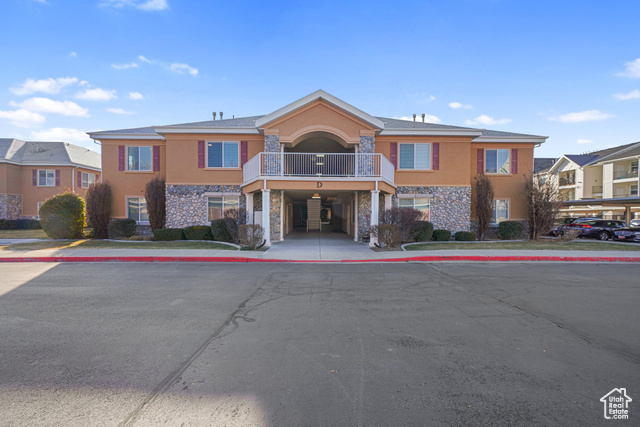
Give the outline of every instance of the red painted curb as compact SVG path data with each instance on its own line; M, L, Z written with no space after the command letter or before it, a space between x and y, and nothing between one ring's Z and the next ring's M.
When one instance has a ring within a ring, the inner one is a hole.
M402 262L435 262L458 261L493 262L549 261L556 262L618 262L629 263L640 262L640 257L612 257L548 256L477 256L442 255L438 256L424 256L401 258L373 259L359 260L289 260L236 257L191 257L169 256L128 256L120 257L102 256L80 257L76 256L64 257L0 257L0 263L42 262L46 263L51 262L55 263L68 262L76 263L89 262L190 262L213 263L379 263Z

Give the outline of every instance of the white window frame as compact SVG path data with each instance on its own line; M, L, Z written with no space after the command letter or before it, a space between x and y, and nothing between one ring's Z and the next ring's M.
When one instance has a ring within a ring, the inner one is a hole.
M36 216L39 221L41 219L40 216L39 212L40 208L44 202L37 202L37 214Z
M45 169L39 169L37 173L38 173L37 180L37 186L40 187L55 187L56 183L56 174L55 170ZM45 184L41 184L40 179L40 174L41 172L45 172L44 180ZM51 177L52 179L51 184L48 183L49 175L49 173L51 173Z
M95 183L96 176L97 175L84 172L82 172L81 175L81 182L80 184L81 188L88 188L91 184ZM86 179L87 185L85 185L85 177ZM88 178L91 177L91 179Z
M498 201L505 202L507 203L507 213L506 218L502 221L509 221L510 219L510 199L494 199L493 203L492 222L491 224L496 225L500 224L497 220L497 211L496 207Z
M399 197L398 200L398 207L400 208L404 208L409 206L401 206L400 203L401 199L402 201L411 200L413 209L416 209L415 199L426 199L428 204L426 218L421 219L425 221L430 221L431 199L432 198L425 195L417 194L407 197Z
M433 164L432 166L433 148L431 143L398 143L398 170L432 170ZM416 168L416 161L417 157L416 152L416 146L418 145L429 146L428 164L428 168ZM412 168L402 167L402 162L401 155L402 151L401 146L405 145L413 145L413 157L414 163Z
M151 223L147 220L141 220L141 218L140 200L145 200L145 210L146 208L146 200L144 197L134 196L127 196L126 198L126 202L127 218L134 219L138 225L148 225ZM130 218L129 215L129 200L131 200L132 199L138 199L138 207L139 211L138 218ZM148 210L147 212L147 219L148 217Z
M210 168L217 169L221 168L230 169L236 169L240 168L240 155L241 157L240 149L241 149L239 141L209 141L206 143L205 158L206 164L206 168ZM209 166L209 152L210 144L221 144L222 148L222 161L221 166ZM224 166L225 154L225 144L235 144L237 149L237 158L236 160L237 166Z
M511 174L511 149L485 149L484 156L484 173L492 175L500 175ZM496 172L487 172L487 159L488 153L495 151L496 153ZM508 163L507 170L503 172L500 171L500 165L498 164L499 152L501 151L506 151L507 155Z
M125 155L126 155L125 161L126 163L126 170L136 172L153 172L153 150L152 146L127 146ZM144 149L149 149L150 155L151 160L149 165L149 169L140 169L140 149ZM131 169L129 161L129 149L138 149L138 169Z
M222 203L222 210L223 219L227 209L225 207L225 199L236 199L237 201L237 207L239 210L240 204L240 196L234 195L219 195L214 196L207 196L207 217L209 222L215 220L210 217L210 211L209 207L210 199L221 199Z

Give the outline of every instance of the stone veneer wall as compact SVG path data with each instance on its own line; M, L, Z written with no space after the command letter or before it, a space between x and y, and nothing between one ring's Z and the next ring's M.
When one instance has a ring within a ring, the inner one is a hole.
M280 227L281 207L282 201L281 192L278 190L272 190L270 193L270 237L272 241L276 241L280 240Z
M358 191L358 239L362 240L363 236L369 236L370 228L371 202L371 191Z
M265 135L264 138L264 151L267 152L280 152L281 150L281 145L279 142L279 136L277 135Z
M239 193L241 192L240 186L236 185L166 185L166 228L181 228L194 225L209 225L208 216L208 201L205 193L210 192ZM239 200L239 205L241 209L245 208L246 202L246 198L240 195Z
M375 137L371 136L361 136L360 139L360 143L359 152L362 153L375 153Z
M430 222L433 224L435 229L445 229L453 232L462 231L470 231L471 199L471 186L467 187L397 187L396 194L421 194L430 195ZM398 199L394 195L393 200L393 205L398 206Z
M8 194L0 194L0 219L7 219L11 220L20 218L22 211L22 195Z

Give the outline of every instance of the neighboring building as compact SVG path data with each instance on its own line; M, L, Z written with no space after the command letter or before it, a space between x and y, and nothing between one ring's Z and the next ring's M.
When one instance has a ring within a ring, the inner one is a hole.
M534 146L545 141L547 137L374 117L323 91L317 91L268 115L88 133L101 142L103 179L112 185L114 197L114 217L130 217L143 224L147 221L143 186L155 175L166 177L167 228L207 223L235 207L246 208L249 221L262 224L269 240L281 240L297 226L315 227L316 222L328 223L358 240L368 237L370 226L377 224L379 211L394 206L419 208L436 227L454 231L469 230L473 219L472 184L476 174L489 174L495 186L496 222L507 219L526 220L526 212L522 193L523 175L532 175Z
M100 154L78 146L63 142L24 141L16 139L0 139L0 219L37 218L40 204L49 198L66 190L70 190L84 197L89 184L100 180L101 168Z

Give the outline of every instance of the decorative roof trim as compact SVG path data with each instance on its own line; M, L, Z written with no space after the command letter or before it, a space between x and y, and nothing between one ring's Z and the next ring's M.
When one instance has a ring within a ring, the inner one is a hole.
M65 163L59 162L36 162L32 161L26 162L21 162L10 160L4 159L0 159L0 163L4 163L22 166L53 167L73 167L87 169L96 171L101 172L101 168L86 165L74 162Z

